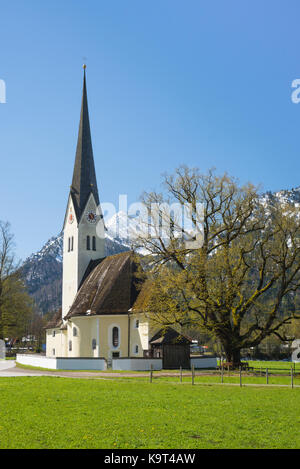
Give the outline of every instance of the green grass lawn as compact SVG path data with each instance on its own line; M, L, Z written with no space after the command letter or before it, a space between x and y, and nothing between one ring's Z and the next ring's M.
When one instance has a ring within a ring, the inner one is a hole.
M278 375L280 376L269 375L267 384L266 376L254 376L250 374L242 374L242 386L253 385L268 386L291 386L292 384L290 376ZM220 373L201 373L195 372L194 384L202 384L217 385L221 384L221 378ZM231 372L229 376L224 372L223 381L224 385L240 385L240 378L238 373ZM179 376L165 377L155 374L153 379L160 382L179 383ZM183 384L191 384L192 380L191 376L183 376L182 381ZM293 387L300 386L300 376L299 375L293 378Z
M91 380L47 377L0 378L0 448L102 448L107 449L120 448L181 449L204 448L300 448L300 389L283 388L218 386L182 384L162 378L155 379L151 384L144 378L127 378Z
M295 363L284 361L248 361L249 366L253 366L256 370L261 368L261 369L265 370L267 367L270 371L274 371L283 372L283 374L285 370L290 370L292 366L294 368L296 372L300 372L300 363Z

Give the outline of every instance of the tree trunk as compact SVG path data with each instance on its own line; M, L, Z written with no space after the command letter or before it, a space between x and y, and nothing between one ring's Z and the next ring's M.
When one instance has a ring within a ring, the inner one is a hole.
M240 362L240 349L234 349L231 347L226 347L225 345L224 349L225 351L226 361L235 364L239 364Z

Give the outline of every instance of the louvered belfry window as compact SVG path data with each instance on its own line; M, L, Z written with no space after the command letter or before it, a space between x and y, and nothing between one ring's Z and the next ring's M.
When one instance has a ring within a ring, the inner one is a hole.
M87 250L90 250L90 236L87 236Z
M119 343L119 331L118 327L113 327L112 332L112 341L113 347L118 347Z

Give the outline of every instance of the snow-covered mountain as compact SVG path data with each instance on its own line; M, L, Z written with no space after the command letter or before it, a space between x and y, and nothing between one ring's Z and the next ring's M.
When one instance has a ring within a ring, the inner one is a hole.
M123 245L130 246L131 242L140 231L140 226L139 220L140 220L139 216L132 216L123 211L120 211L114 215L105 223L107 231L106 234L106 239L115 242L119 242Z
M273 193L269 191L262 195L261 200L264 205L267 205L272 204L273 201L278 201L282 204L291 203L295 205L295 207L300 207L300 186L296 188L292 188L291 190L282 190L277 192L273 192Z

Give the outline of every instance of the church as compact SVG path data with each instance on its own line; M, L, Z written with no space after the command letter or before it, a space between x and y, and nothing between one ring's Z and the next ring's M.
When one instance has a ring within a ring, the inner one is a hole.
M95 170L89 119L86 80L86 70L84 65L83 89L79 129L72 183L70 188L63 226L63 267L62 308L46 326L46 353L47 367L64 367L61 369L95 369L94 367L121 369L144 370L152 366L156 369L189 368L194 358L190 358L190 346L193 340L168 327L159 330L151 328L145 307L149 290L149 282L142 283L136 274L138 269L133 253L129 251L106 257L105 240L105 225L100 203ZM21 357L17 359L22 363L37 366L46 366L36 357ZM204 359L196 366L203 367L207 363Z
M139 290L135 276L136 266L131 251L106 257L105 240L105 226L99 198L93 154L88 107L86 79L86 71L84 67L83 89L79 129L74 168L63 226L63 276L62 309L47 326L46 335L46 357L80 357L103 358L109 363L113 358L126 357L142 357L147 354L149 346L149 322L144 314L131 312L139 294Z

